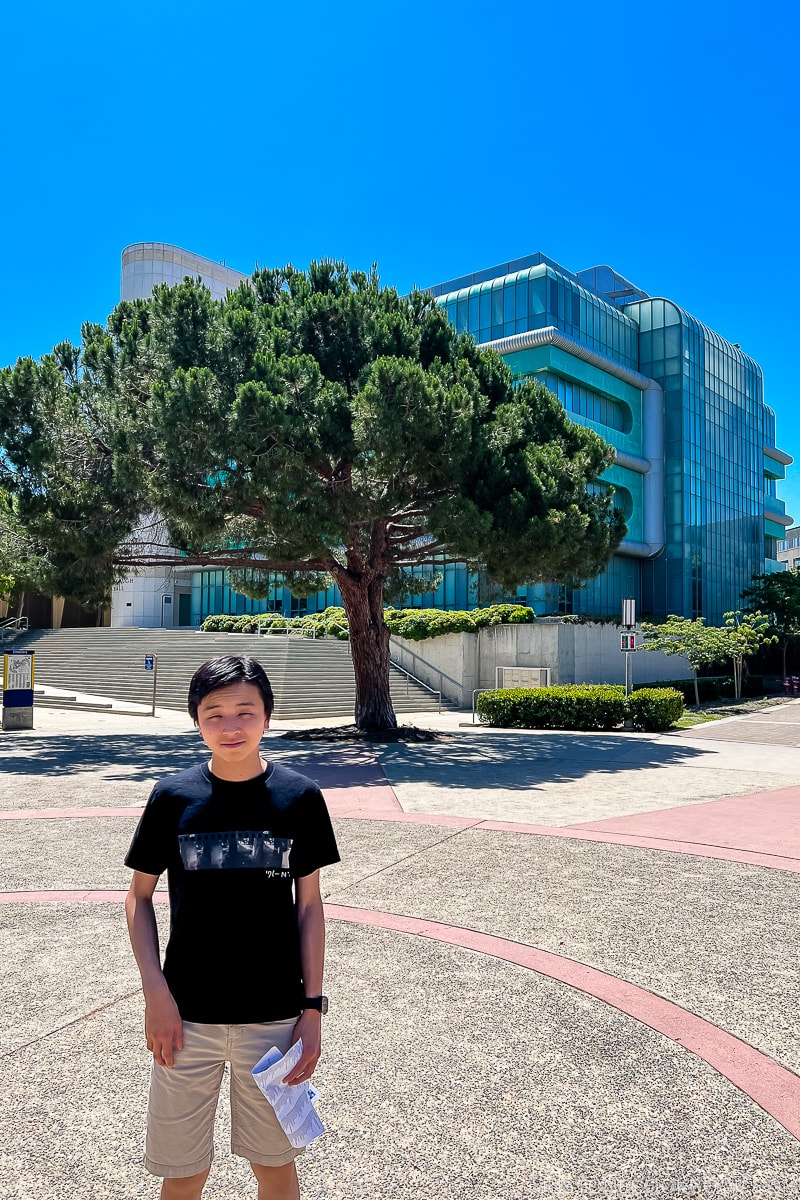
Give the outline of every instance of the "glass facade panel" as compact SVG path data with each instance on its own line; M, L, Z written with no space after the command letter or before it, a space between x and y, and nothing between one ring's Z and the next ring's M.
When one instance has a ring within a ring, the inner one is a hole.
M565 409L572 414L582 417L599 426L603 426L606 431L612 430L623 433L629 433L632 427L632 414L627 405L548 372L537 376L561 401Z
M663 562L644 564L645 591L651 593L654 612L674 611L691 617L704 616L710 624L721 623L724 612L739 605L741 593L749 585L752 575L763 572L772 549L765 537L764 512L770 489L764 474L763 444L771 441L759 367L736 348L667 300L642 300L625 308L640 325L639 369L659 382L665 390L665 459L667 544Z

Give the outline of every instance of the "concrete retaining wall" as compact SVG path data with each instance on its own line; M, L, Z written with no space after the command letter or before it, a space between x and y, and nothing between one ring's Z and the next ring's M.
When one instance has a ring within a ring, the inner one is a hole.
M401 647L401 654L393 653L401 665L463 708L471 708L473 688L495 688L498 666L549 667L551 683L625 683L625 656L620 650L620 627L601 623L581 625L542 620L529 625L499 625L473 633L450 634L418 642L392 637L393 647ZM669 657L660 652L637 651L632 656L632 682L637 685L669 679L688 679L693 674L685 660L677 656Z

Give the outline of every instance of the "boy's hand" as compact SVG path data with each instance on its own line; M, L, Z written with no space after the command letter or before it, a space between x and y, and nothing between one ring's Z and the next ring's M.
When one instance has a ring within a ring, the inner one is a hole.
M145 1031L147 1046L152 1053L156 1064L170 1068L174 1065L174 1050L181 1050L183 1046L183 1030L181 1018L173 997L166 984L153 992L145 994Z
M296 1023L293 1034L293 1043L302 1038L303 1054L293 1071L282 1081L286 1084L291 1085L308 1083L320 1057L321 1051L321 1027L322 1015L319 1011L312 1009L305 1009Z

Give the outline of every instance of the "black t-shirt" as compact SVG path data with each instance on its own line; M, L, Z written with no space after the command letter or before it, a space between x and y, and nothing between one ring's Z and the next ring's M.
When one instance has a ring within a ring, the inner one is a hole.
M204 763L156 783L124 861L129 868L157 876L167 870L171 918L163 972L184 1021L241 1024L289 1018L298 1014L304 994L292 881L340 860L323 795L313 781L281 765L270 764L265 773L243 783L218 779Z

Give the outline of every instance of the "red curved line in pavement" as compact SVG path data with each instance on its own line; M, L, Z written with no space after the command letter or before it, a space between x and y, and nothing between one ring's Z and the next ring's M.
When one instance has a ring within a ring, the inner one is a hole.
M0 813L0 820L37 820L98 818L122 816L128 817L141 816L145 805L127 807L115 806L74 808L52 808L9 810Z
M465 928L419 918L340 905L324 905L327 919L394 931L438 941L512 963L575 988L611 1006L673 1040L708 1063L784 1127L793 1136L800 1141L800 1077L760 1051L708 1021L670 1001L611 974L569 958L527 944ZM127 892L116 890L61 891L0 892L0 904L34 902L106 903L123 901ZM167 903L167 891L159 889L152 898L158 903Z
M579 962L532 946L465 928L401 915L337 905L325 905L326 918L412 934L464 948L510 962L566 984L614 1007L671 1039L704 1060L773 1117L795 1138L800 1139L800 1077L765 1054L727 1032L676 1004L615 976Z
M378 821L488 830L587 841L596 841L615 845L658 850L764 867L800 874L800 858L661 837L596 830L579 825L563 827L545 826L516 822L506 822L442 814L408 813L401 811L371 810L368 805L358 811L337 812L334 804L330 814L337 819ZM143 806L29 809L0 811L0 821L76 819L119 817L140 817Z

